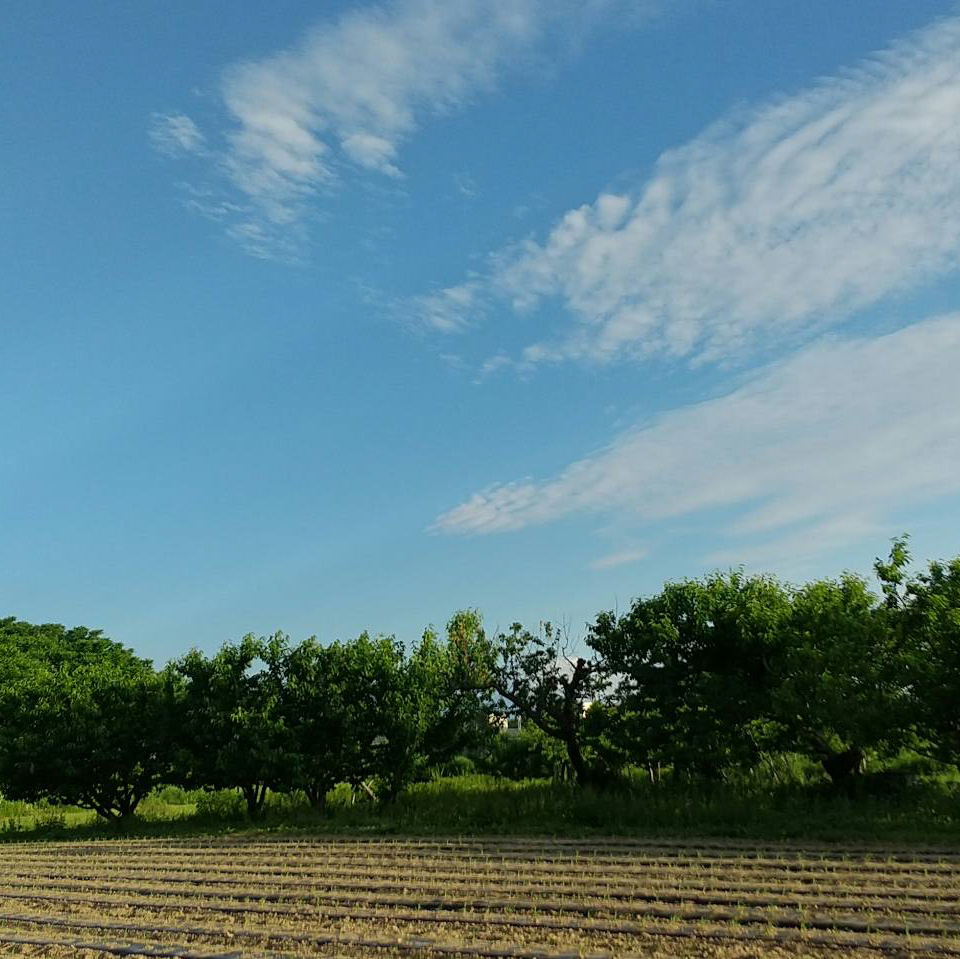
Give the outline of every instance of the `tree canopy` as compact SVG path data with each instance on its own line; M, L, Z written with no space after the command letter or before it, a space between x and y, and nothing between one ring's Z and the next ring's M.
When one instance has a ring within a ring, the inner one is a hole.
M212 655L197 648L161 669L94 629L0 619L0 790L8 798L79 805L122 823L158 783L239 791L252 818L261 815L268 792L301 793L318 809L336 784L347 783L387 803L461 754L517 772L541 773L562 763L580 785L606 789L645 769L654 780L665 770L676 781L717 779L749 772L771 755L801 755L833 786L850 790L878 760L890 760L906 748L946 764L960 760L960 557L913 570L904 537L874 566L876 586L852 572L795 586L736 570L667 583L655 594L637 598L624 613L601 612L576 642L545 622L534 632L519 624L488 636L478 610L463 609L450 619L443 634L430 627L409 648L392 636L361 636L327 645L312 637L296 645L283 633L226 643ZM522 719L524 732L509 748L497 733L505 716Z

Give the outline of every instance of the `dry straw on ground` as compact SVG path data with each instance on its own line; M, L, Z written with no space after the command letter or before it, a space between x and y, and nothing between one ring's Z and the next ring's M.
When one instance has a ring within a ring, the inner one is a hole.
M214 957L237 956L456 956L522 959L538 957L687 956L739 959L751 956L960 956L960 851L943 848L892 848L871 845L823 846L806 843L766 843L524 839L378 840L279 840L249 837L234 839L136 840L7 845L0 848L0 952L23 955Z

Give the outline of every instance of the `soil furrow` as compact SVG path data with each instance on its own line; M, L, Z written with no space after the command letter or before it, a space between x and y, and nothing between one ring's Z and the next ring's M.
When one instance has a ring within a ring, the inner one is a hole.
M709 894L699 890L662 890L634 889L600 894L583 884L556 889L535 889L518 884L496 889L498 893L526 894L526 901L541 909L576 911L585 908L614 912L628 912L632 903L666 903L711 906L743 906L850 911L855 912L891 912L931 916L960 916L960 902L930 897L922 900L897 895L878 897L874 900L862 891L858 897L836 897L808 892L803 896L783 895L774 890L743 893ZM137 881L121 883L112 877L78 882L59 879L35 879L20 883L0 880L0 898L14 898L24 890L60 890L66 892L130 893L135 895L226 899L277 903L336 902L344 897L338 893L381 893L400 892L419 899L438 897L443 902L452 894L482 896L490 891L468 882L429 886L413 881L386 883L375 881L331 885L297 884L298 892L278 891L266 886L256 890L224 886L215 880L168 880L166 886L149 886ZM500 900L522 903L525 899Z
M159 959L244 959L242 952L234 951L229 953L204 951L200 952L189 946L173 946L157 943L146 944L112 943L79 939L26 936L0 932L0 944L36 946L42 948L45 952L54 947L64 947L77 951L92 951L115 956L147 956Z
M370 876L373 870L382 878L406 881L413 870L398 867L388 868L381 862L370 860L362 865L347 867L323 865L276 867L226 865L210 862L199 865L181 866L155 862L149 867L131 866L129 859L94 863L81 859L35 862L7 871L8 876L39 877L51 874L76 877L108 874L112 877L156 875L175 881L178 874L188 882L241 880L245 877L282 881L286 884L308 879L353 878ZM762 874L749 870L741 874L735 869L725 869L720 876L705 862L700 872L670 867L653 867L636 870L612 869L594 872L581 868L575 870L578 886L629 889L648 886L652 881L674 882L677 888L691 886L724 888L733 883L748 889L758 890L774 885L783 890L822 889L866 895L877 887L850 882L854 877L831 874L827 876L791 873L788 878L774 869L765 883ZM503 869L482 863L473 863L457 869L450 867L418 867L414 872L421 877L427 876L436 881L477 881L495 885L507 883L556 883L559 878L571 876L571 870L555 868L543 869L530 862L506 875ZM918 886L912 876L872 876L874 882L883 881L883 888L876 893L892 897L913 892L960 897L960 885L944 882L942 876L936 876L937 886Z
M279 840L238 838L150 841L118 838L74 843L0 845L0 904L6 899L8 913L0 916L0 929L38 936L58 936L52 948L64 957L67 939L132 950L101 955L156 955L202 959L202 948L259 950L290 948L290 954L367 956L373 953L523 957L564 957L605 950L610 959L643 945L650 958L668 956L670 941L690 959L743 959L759 944L802 950L876 949L913 955L960 955L960 855L947 858L931 848L915 854L881 847L819 847L794 844L677 843L561 840ZM115 939L144 936L150 943L117 943Z
M843 950L845 955L856 949L888 952L900 956L960 956L960 944L915 938L906 943L898 938L868 936L838 932L828 933L793 930L650 923L634 934L647 940L660 937L673 940L720 941L781 944L786 943ZM413 950L495 957L505 955L549 958L551 951L540 947L503 951L502 945L491 946L475 941L447 944L424 938L407 938L390 941L340 932L294 932L283 930L234 928L229 931L229 939L267 944L295 943L315 946L361 944L380 949ZM13 914L0 914L0 923L70 929L133 933L158 938L165 934L220 943L225 936L218 928L178 925L151 925L102 919L88 920L72 917ZM541 931L557 927L557 922L513 918L508 921L513 929ZM553 952L553 956L585 956L583 950L563 953ZM626 959L625 954L618 949L615 954Z
M688 859L639 857L612 860L588 859L564 860L539 857L528 859L479 859L464 857L392 858L384 856L376 859L377 866L415 871L440 867L469 867L480 866L501 871L516 867L545 872L574 870L579 874L586 870L608 874L614 870L622 874L632 874L655 868L683 871L737 871L757 874L782 873L829 877L838 876L887 878L925 876L960 883L960 867L934 863L920 864L835 861L804 862L793 860L767 860L700 858ZM229 853L230 862L240 865L248 864L260 867L305 867L321 868L371 865L371 857L350 853L320 857L264 858L252 853L238 855L237 849ZM42 865L54 867L74 862L103 865L127 862L133 856L102 858L91 855L74 857L44 856L14 860L0 859L0 870L23 863L36 867ZM156 856L150 857L155 865L165 864L173 866L206 861L198 857L176 854L162 859Z
M731 840L701 839L646 839L628 840L599 837L592 839L566 839L549 837L528 839L464 837L451 840L363 838L331 839L320 838L298 839L222 838L214 839L107 839L42 844L45 848L92 850L107 847L137 847L143 850L170 848L205 851L230 850L239 846L250 850L271 849L290 855L291 850L318 851L334 850L347 845L384 849L430 851L524 851L551 852L557 850L570 850L575 853L594 853L600 850L629 854L645 850L659 849L674 855L712 855L728 851L742 857L797 855L825 857L831 859L860 858L886 862L960 862L960 851L955 847L906 846L898 848L879 843L854 845L843 843L795 843L788 841L754 844ZM34 849L40 844L35 842L13 842L5 848Z
M558 895L585 889L614 898L628 898L638 891L659 890L760 894L774 891L783 896L818 897L824 894L854 896L883 900L899 900L905 897L919 901L948 902L960 899L960 889L943 883L935 887L887 883L881 887L810 881L804 877L776 878L766 883L723 876L678 874L651 870L631 880L579 872L575 881L559 882L555 874L530 875L520 872L504 876L498 872L470 870L419 874L419 883L442 883L445 888L466 883L507 891L520 887L541 893L554 889ZM160 882L178 885L236 885L256 880L283 889L330 887L356 888L373 883L391 884L405 888L411 884L410 876L401 870L390 872L371 864L367 869L290 871L235 867L208 867L202 872L189 868L172 869L167 871L124 864L108 870L55 869L40 871L31 870L7 871L7 884L26 884L37 881L49 881L51 875L62 881ZM373 868L377 869L378 879L368 879Z
M733 909L648 903L627 907L601 907L516 900L472 899L423 899L415 897L359 897L330 900L318 896L314 908L305 908L227 903L219 899L160 902L146 898L120 897L92 897L24 892L20 894L0 894L0 899L10 901L70 903L98 908L134 908L161 911L191 911L232 914L309 917L355 915L360 909L366 919L399 918L398 911L414 909L423 917L429 913L429 921L439 921L440 914L454 914L458 922L474 922L474 913L484 913L482 922L499 924L510 919L503 913L572 914L585 917L588 925L574 919L570 928L597 928L595 916L695 920L753 925L769 925L777 928L835 930L868 933L872 932L906 936L917 935L960 938L960 924L921 920L906 922L881 917L833 916L799 911L741 908ZM643 931L621 926L621 931Z

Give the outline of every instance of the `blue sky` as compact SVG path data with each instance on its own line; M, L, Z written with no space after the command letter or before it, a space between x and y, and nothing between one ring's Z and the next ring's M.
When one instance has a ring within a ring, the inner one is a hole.
M91 624L159 661L253 631L340 639L370 628L410 639L462 606L479 606L490 626L553 619L577 634L592 616L680 576L741 564L796 579L868 567L895 534L909 529L919 558L958 553L960 524L960 7L935 0L807 0L399 0L383 3L277 1L265 7L104 1L85 7L39 0L5 9L1 45L0 312L4 374L0 381L0 608L23 619Z

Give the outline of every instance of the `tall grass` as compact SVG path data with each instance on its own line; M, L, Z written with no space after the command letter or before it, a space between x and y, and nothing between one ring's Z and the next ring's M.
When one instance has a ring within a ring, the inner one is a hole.
M167 788L146 799L129 831L133 835L258 831L330 834L493 835L523 834L583 837L610 834L629 836L721 836L761 839L782 838L840 840L960 841L960 787L955 776L900 778L891 783L879 778L857 796L839 795L820 784L799 784L796 778L766 775L726 783L650 782L638 776L615 790L598 792L548 780L509 781L481 775L461 775L413 785L392 805L377 804L343 786L330 793L326 810L317 812L300 796L270 795L263 820L248 822L240 796L232 791L187 793ZM112 827L97 823L89 812L0 802L0 831L5 838L80 837L111 832Z

